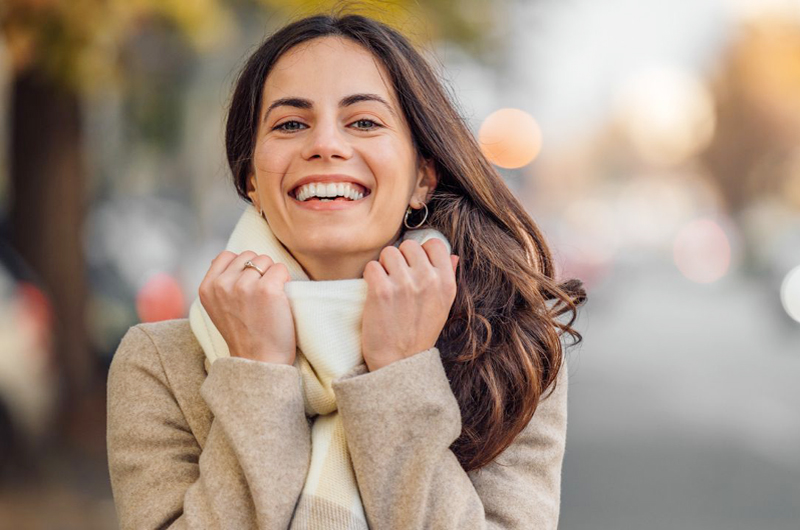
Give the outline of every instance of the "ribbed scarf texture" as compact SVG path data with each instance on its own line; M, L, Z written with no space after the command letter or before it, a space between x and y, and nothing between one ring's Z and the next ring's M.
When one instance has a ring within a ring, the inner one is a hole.
M248 204L230 236L226 249L237 254L249 250L270 256L274 262L286 264L292 279L284 284L295 326L297 349L294 365L301 373L306 417L311 418L311 462L304 486L294 512L290 529L315 530L356 530L369 528L361 500L331 382L352 371L359 374L367 372L361 351L361 324L368 283L363 278L321 281L310 280L300 265L274 235L266 220L258 213L253 205ZM197 296L190 307L189 318L191 328L206 355L206 371L217 358L231 356L228 347ZM443 240L451 253L451 245L443 233L431 228L405 230L396 247L405 239L414 239L421 244L433 237Z

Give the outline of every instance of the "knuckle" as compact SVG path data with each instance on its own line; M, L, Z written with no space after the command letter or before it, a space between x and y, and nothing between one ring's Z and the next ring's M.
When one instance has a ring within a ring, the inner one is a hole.
M233 289L233 293L239 296L246 294L248 290L246 284L240 281L238 281L234 284Z
M269 265L263 276L264 281L258 283L271 284L277 283L280 288L283 289L283 283L290 279L288 268L284 263L275 263Z
M395 255L395 253L400 253L399 249L393 246L387 246L382 249L380 253L381 258L386 258L390 256Z
M404 291L409 292L416 292L420 286L418 282L410 275L406 275L401 277L398 281L398 287Z
M377 272L376 267L381 265L376 261L372 260L367 263L364 269L363 276L365 279L369 279Z
M210 286L209 293L209 298L224 300L229 297L227 289L225 285L219 282L215 282Z
M388 300L394 297L395 293L395 289L393 285L388 283L383 284L379 285L375 288L375 294L379 299L384 300Z
M418 242L416 240L410 239L406 239L398 246L404 250L409 249L420 246Z
M205 288L204 290L202 283L200 287L198 290L198 295L200 300L203 305L208 301L209 297L208 293Z
M274 298L279 296L283 294L283 288L282 284L271 281L259 282L259 291L265 296L269 298Z
M209 288L209 292L213 294L213 295L217 295L224 294L224 285L216 279L210 283Z
M422 282L427 286L433 286L439 283L440 279L436 271L432 269L430 269L424 273L422 277Z
M392 298L390 291L384 288L377 288L375 291L376 298L380 300L384 301L388 300Z
M427 241L426 240L426 244L433 245L434 247L438 247L442 250L447 250L447 248L445 244L442 240L437 237L433 237Z

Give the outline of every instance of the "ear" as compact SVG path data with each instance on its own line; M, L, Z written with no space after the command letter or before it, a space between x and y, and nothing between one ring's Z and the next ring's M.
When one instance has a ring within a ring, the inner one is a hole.
M429 159L422 159L418 171L416 187L412 196L422 200L427 203L438 183L438 176L435 169L433 161ZM422 204L413 205L418 208L422 208Z
M246 188L248 197L249 197L254 205L258 208L259 200L257 195L257 191L256 178L255 173L251 173L247 179L247 184Z

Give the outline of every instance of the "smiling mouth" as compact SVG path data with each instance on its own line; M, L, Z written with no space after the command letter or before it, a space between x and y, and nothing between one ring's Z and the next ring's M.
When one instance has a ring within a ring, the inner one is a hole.
M353 202L356 200L343 197L339 196L334 198L328 198L312 197L303 201L299 202Z
M296 201L305 203L308 202L356 202L360 201L371 195L371 190L367 188L363 188L363 196L358 199L352 199L343 196L329 197L321 197L313 196L302 201L297 198L299 187L289 191L289 196L296 200Z

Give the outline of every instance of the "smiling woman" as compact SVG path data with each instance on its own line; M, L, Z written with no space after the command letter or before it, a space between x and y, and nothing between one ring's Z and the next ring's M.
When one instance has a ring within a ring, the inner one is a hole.
M436 175L431 165L425 165L414 148L410 127L404 118L388 72L367 48L349 38L333 35L308 40L291 48L275 62L260 91L262 109L254 139L252 165L248 167L247 195L257 208L262 209L273 232L315 280L361 277L366 264L399 238L406 208L421 209L436 185ZM312 196L329 198L336 196L347 182L363 195L355 200L312 200ZM308 183L314 185L301 202L293 194L297 187Z
M133 326L114 355L108 382L108 446L111 483L122 528L402 528L556 528L559 515L560 481L566 434L567 370L561 337L582 338L571 326L586 295L579 280L557 283L548 246L536 225L486 159L428 63L397 30L361 15L318 15L292 22L269 37L250 57L236 82L226 126L227 155L237 192L248 204L226 247L211 264L187 319ZM571 310L572 318L566 325L557 318Z

